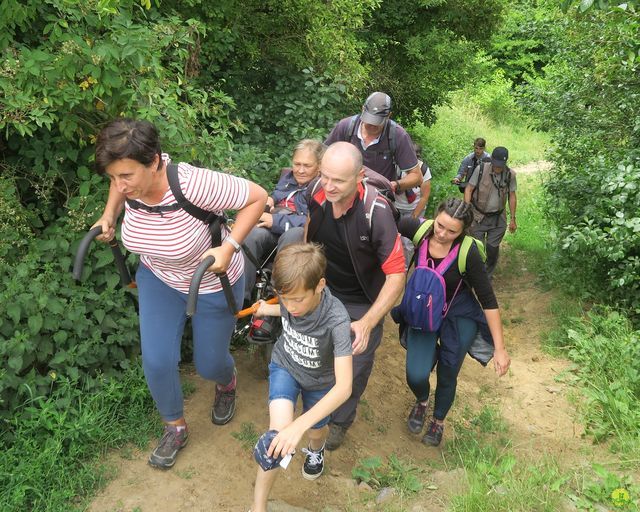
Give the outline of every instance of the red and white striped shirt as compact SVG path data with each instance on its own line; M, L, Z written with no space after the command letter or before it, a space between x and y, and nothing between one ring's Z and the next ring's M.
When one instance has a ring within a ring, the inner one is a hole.
M125 214L122 226L122 240L125 247L131 252L140 255L140 260L160 279L169 286L181 292L188 293L190 281L203 253L211 247L211 237L208 226L182 209L170 212L154 213L139 209L132 209L125 203ZM186 198L195 205L205 210L219 213L228 209L241 209L246 205L249 193L249 185L247 180L226 174L192 166L185 163L178 163L178 173L180 185ZM242 274L244 264L242 254L234 253L227 272L229 279L233 285ZM201 282L200 293L213 293L222 289L219 279L212 273L206 272ZM158 205L170 205L178 202L169 187ZM227 233L223 228L221 237L226 239Z

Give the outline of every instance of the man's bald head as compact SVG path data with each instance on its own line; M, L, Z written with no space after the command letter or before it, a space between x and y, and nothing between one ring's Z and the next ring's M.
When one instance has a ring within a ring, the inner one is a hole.
M347 142L339 141L329 146L322 159L320 167L320 179L326 195L327 200L336 206L347 207L352 203L357 191L358 184L364 177L363 161L360 151L353 145Z
M344 169L348 168L354 175L358 174L363 168L363 160L361 152L352 144L348 142L340 141L330 145L323 156L322 163L329 167L334 168L337 166Z

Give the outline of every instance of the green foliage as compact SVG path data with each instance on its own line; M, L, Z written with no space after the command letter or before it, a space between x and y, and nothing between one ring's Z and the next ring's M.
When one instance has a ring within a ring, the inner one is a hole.
M443 455L446 463L464 468L469 489L451 498L450 508L453 512L494 510L507 512L518 511L524 512L535 511L553 512L558 510L562 491L568 478L562 474L555 464L545 459L525 461L515 455L506 438L507 431L504 421L495 407L488 405L475 414L467 410L464 417L470 417L469 421L457 421L454 426L455 437L446 443Z
M412 2L404 0L384 0L380 8L371 13L371 20L361 38L367 43L364 58L371 70L371 89L387 91L395 101L394 110L401 119L409 120L420 119L428 124L435 119L434 107L446 101L447 93L474 81L478 75L474 65L475 50L487 43L501 20L505 3L500 0L483 1L477 0L443 0Z
M251 451L256 444L260 436L256 429L255 425L251 422L243 422L239 432L232 432L231 434L234 438L240 442L243 448L248 451Z
M32 227L38 224L37 216L31 211L24 208L19 199L14 181L5 177L0 178L0 241L0 264L3 262L10 265L21 258L26 252L30 241L34 236Z
M279 176L280 167L290 166L293 146L302 138L314 138L323 140L340 116L339 112L344 105L344 95L347 87L327 74L320 75L312 69L305 69L300 73L273 73L273 87L261 92L255 91L248 103L239 102L238 110L243 122L240 128L241 132L235 139L237 154L233 156L235 164L244 167L249 178L261 183L270 190ZM262 158L257 148L264 148ZM251 156L257 159L253 162L249 161Z
M548 37L549 28L561 14L555 8L547 6L548 0L532 2L528 0L516 0L510 3L500 26L492 35L488 52L491 57L496 61L498 67L509 81L519 85L527 79L541 75L545 66L549 61L554 51L553 40Z
M565 325L550 338L550 342L561 348L576 365L573 370L580 384L581 399L578 403L587 425L587 431L597 441L613 440L610 447L625 459L639 461L640 451L640 332L633 329L625 317L613 310L596 308L588 313L585 318L570 318L565 321Z
M422 145L424 155L431 168L433 176L429 213L444 197L459 196L458 188L450 184L450 180L454 177L463 158L472 151L474 138L481 137L486 138L489 153L493 147L500 145L506 146L510 153L509 166L515 166L543 159L549 143L547 134L529 129L522 119L516 116L504 116L498 124L478 106L476 96L485 93L465 90L451 94L449 105L436 108L437 121L428 127L419 122L410 129L413 139Z
M73 282L70 272L72 245L79 236L67 226L61 225L47 229L41 237L33 239L29 244L27 254L12 265L0 261L0 302L5 305L6 314L0 317L0 354L2 377L0 381L0 416L8 417L12 409L26 400L31 394L44 395L56 387L60 378L76 380L85 374L89 377L84 386L91 388L100 374L107 377L120 375L130 367L132 360L138 352L138 333L135 309L123 291L118 288L119 277L112 267L113 257L105 244L95 248L87 259L84 284L79 285Z
M559 225L558 240L561 250L557 260L569 271L563 282L573 280L573 289L585 289L598 300L604 302L613 301L628 308L634 316L640 315L640 216L637 206L640 202L640 153L634 150L632 158L621 162L614 168L602 158L585 164L581 178L563 168L557 175L553 174L547 184L547 194L562 201L547 208ZM574 265L579 258L581 265ZM589 254L590 258L583 258L584 254ZM558 181L563 176L566 181ZM571 199L567 196L573 191Z
M364 482L376 489L381 489L387 487L391 487L395 489L402 495L418 492L422 489L422 484L418 476L418 469L412 465L401 460L394 453L388 457L386 465L380 457L373 457L360 460L356 466L352 471L352 477L359 482Z
M627 511L638 511L640 506L640 486L634 484L629 476L620 476L598 464L592 464L591 471L586 472L577 482L576 490L569 495L570 500L581 510L592 511L602 510L603 506L613 506L614 510Z
M106 483L107 471L101 458L107 448L121 446L133 442L143 447L158 424L149 419L153 406L140 366L136 363L119 378L98 377L96 385L86 386L75 380L58 376L55 391L49 396L38 395L33 388L28 388L28 397L13 413L0 431L0 445L3 455L0 461L0 501L4 512L21 512L27 510L50 511L71 510Z
M532 79L523 92L526 105L536 115L539 125L552 131L555 149L551 156L556 166L546 185L548 218L558 227L557 259L563 271L557 273L563 286L570 287L574 292L598 301L622 303L637 318L640 313L640 287L636 277L639 269L639 223L636 206L637 200L640 135L640 84L637 80L640 62L640 16L631 3L609 8L609 2L580 2L580 8L572 9L563 18L551 13L558 21L549 27L548 37L556 50L542 77Z
M101 125L120 114L152 120L159 126L166 149L176 153L174 157L213 162L221 160L228 149L229 110L233 104L228 97L208 87L194 87L188 79L189 68L196 39L205 29L198 23L143 10L134 1L42 2L32 0L13 10L3 9L0 21L7 29L0 41L0 126L5 138L0 145L5 162L13 167L21 200L27 205L35 205L45 222L59 214L59 209L71 196L88 194L95 184L83 168L92 157L92 144ZM18 10L21 16L12 16Z

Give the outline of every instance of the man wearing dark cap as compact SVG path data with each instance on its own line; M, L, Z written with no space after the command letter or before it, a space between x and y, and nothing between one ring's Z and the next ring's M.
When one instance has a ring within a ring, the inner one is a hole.
M338 122L324 142L328 146L337 141L346 141L356 146L363 155L363 162L365 166L385 176L391 183L394 193L398 193L414 187L419 187L422 182L422 176L412 140L405 129L390 119L392 104L390 96L382 92L374 92L366 100L363 106L361 114L345 118ZM403 172L407 173L401 178Z
M499 245L507 229L506 205L508 201L510 216L508 227L511 234L517 230L516 217L517 198L516 194L517 186L515 173L506 164L508 157L508 150L504 147L496 147L493 151L490 158L485 158L475 168L469 180L464 193L465 202L473 204L474 221L470 229L472 235L485 243L487 254L487 271L491 277L497 263L499 252Z

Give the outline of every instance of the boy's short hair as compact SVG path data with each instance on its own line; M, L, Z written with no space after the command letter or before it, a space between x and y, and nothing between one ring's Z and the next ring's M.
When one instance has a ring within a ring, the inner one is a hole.
M326 267L326 258L320 245L313 243L294 243L279 250L274 262L272 274L272 279L275 290L278 294L288 293L300 287L306 290L313 290L325 275Z

